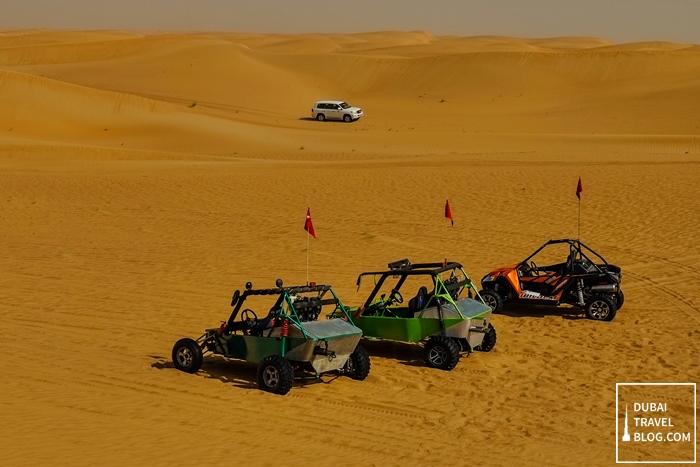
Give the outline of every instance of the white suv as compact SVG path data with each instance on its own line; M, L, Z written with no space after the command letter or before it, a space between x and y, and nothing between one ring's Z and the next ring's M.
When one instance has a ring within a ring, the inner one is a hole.
M343 101L317 101L312 109L312 117L319 121L332 120L342 120L346 122L350 122L358 119L363 116L363 111L359 108L351 106Z

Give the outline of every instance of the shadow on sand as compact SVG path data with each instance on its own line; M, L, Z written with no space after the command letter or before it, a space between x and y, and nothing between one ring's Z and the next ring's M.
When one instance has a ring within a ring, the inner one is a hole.
M247 389L258 389L257 376L257 364L250 363L243 361L224 360L221 356L205 356L201 369L196 373L193 376L215 379L238 388ZM324 384L329 383L341 375L335 373L328 373L323 375L322 378L317 378L301 372L295 372L295 376L294 387L304 387L311 384ZM151 364L152 369L178 371L174 366L172 362L163 357L150 355L149 357L157 361Z
M411 366L426 366L424 358L424 351L422 346L416 343L407 343L395 341L366 339L362 339L360 343L368 352L371 357L378 357L395 360L404 365Z
M543 318L549 316L560 316L564 319L571 320L576 320L587 319L585 313L577 308L569 307L541 306L535 306L521 307L510 305L512 306L504 306L503 310L498 314L515 318L526 317Z

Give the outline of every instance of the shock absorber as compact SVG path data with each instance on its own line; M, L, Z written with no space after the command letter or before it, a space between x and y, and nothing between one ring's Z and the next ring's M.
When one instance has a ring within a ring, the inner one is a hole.
M579 303L580 306L584 306L585 304L583 292L584 284L583 286L583 281L584 280L580 279L577 284L577 292Z
M281 344L281 351L282 357L284 357L286 352L287 343L287 339L289 334L289 321L288 317L283 319L281 334L282 341Z

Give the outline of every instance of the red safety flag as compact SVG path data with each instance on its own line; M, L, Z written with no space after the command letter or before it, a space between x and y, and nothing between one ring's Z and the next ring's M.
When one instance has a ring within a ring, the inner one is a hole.
M576 195L579 200L581 199L581 197L580 195L583 190L582 185L581 178L579 177L578 183L576 191Z
M315 238L315 234L313 224L311 219L310 208L307 208L307 212L304 226L304 230L306 230L309 234Z
M450 219L452 226L454 225L454 222L450 207L449 200L446 200L444 216L449 219Z

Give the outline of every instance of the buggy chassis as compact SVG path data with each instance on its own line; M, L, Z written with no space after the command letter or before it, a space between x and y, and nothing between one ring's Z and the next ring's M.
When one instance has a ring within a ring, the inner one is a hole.
M361 273L357 280L358 291L364 276L375 276L375 286L363 304L353 309L354 323L363 330L363 337L424 344L426 365L450 371L456 366L462 353L468 354L475 350L490 351L496 344L496 332L490 321L491 309L483 303L471 280L460 263L452 262L412 264L408 259L388 263L388 270ZM428 292L427 287L420 287L416 296L409 300L407 306L401 306L403 299L400 290L408 278L414 276L429 276L434 290ZM376 298L387 279L397 277L397 281L388 297L384 295ZM459 298L466 289L469 297ZM446 280L441 276L450 273Z
M205 353L219 355L227 359L237 359L259 364L257 375L258 383L261 389L282 395L290 390L294 379L318 379L323 373L337 371L358 380L364 380L368 376L370 365L369 357L364 349L357 345L363 332L353 324L353 318L329 285L317 285L282 287L282 280L277 280L278 288L262 289L253 289L249 281L242 295L237 289L230 302L233 309L227 321L223 322L219 328L206 329L204 334L195 340L184 338L175 344L172 357L175 367L185 372L194 373L200 369ZM248 296L271 296L275 301L265 319L259 319L254 310L243 308ZM333 306L338 319L317 321L323 306Z

